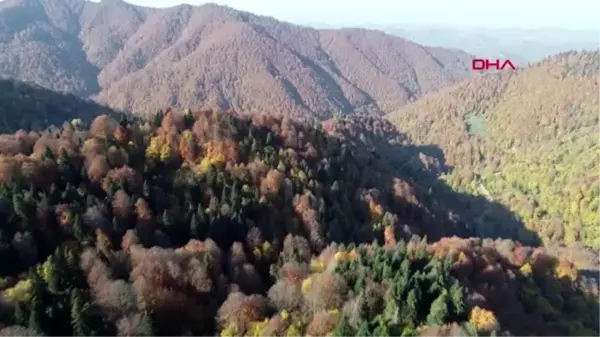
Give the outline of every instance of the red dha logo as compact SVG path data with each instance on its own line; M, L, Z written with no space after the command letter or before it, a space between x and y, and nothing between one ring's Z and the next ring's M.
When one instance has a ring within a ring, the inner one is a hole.
M508 66L509 67L513 70L516 70L516 68L513 64L509 59L504 60L503 64L502 62L501 64L501 60L496 59L495 61L491 62L490 60L482 59L473 59L472 62L472 70L483 71L488 71L491 66L495 67L496 70L502 70Z

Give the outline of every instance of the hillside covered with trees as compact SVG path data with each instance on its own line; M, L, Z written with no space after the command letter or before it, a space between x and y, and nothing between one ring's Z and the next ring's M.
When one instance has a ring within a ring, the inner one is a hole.
M76 119L89 123L100 114L107 114L119 119L120 113L91 101L82 99L72 94L54 92L34 84L5 79L0 79L0 133L13 133L19 129L32 130L44 129L51 125L59 127L66 122Z
M599 52L569 52L550 57L529 68L522 68L515 72L502 72L468 80L426 97L387 116L417 144L438 144L442 148L447 165L453 168L445 179L454 189L473 195L479 195L508 206L525 224L528 229L536 232L545 243L581 244L596 249L600 248L598 206L600 202L598 180L599 164L598 123L599 89L598 85ZM486 209L481 209L480 218L484 221L489 218ZM472 226L481 233L485 228L476 221Z
M328 118L334 111L387 113L430 92L477 74L470 70L471 55L458 50L424 46L379 31L362 29L319 30L300 26L214 4L198 6L180 5L169 8L150 8L133 5L121 0L8 0L0 2L0 76L34 83L56 91L65 91L109 105L115 109L154 114L157 107L194 107L208 104L226 110L231 108L243 111L283 111L293 115Z
M319 336L586 335L599 335L598 284L590 275L598 272L598 256L584 249L558 247L534 248L509 239L445 237L457 233L470 235L459 207L469 196L446 192L443 203L422 183L442 166L383 119L368 117L338 117L321 125L299 124L286 117L186 110L161 112L151 119L98 117L91 123L65 123L60 130L3 135L0 150L0 257L0 335L124 335Z

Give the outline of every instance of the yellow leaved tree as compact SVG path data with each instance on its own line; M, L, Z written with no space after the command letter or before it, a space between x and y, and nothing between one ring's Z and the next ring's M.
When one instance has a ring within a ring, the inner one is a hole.
M493 312L479 307L480 306L475 306L470 314L469 321L478 331L483 332L490 332L499 329L499 324Z
M155 136L150 139L150 142L146 149L146 158L154 160L156 160L160 158L162 147L165 142L165 137L163 136Z
M555 276L559 279L565 279L572 282L576 281L578 277L578 273L576 268L574 264L569 261L565 259L560 259L554 268L554 272Z

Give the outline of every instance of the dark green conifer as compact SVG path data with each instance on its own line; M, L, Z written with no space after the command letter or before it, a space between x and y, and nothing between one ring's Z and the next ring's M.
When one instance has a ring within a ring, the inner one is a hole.
M433 326L438 325L442 325L445 321L448 316L448 293L444 290L433 302L430 308L429 313L427 317L427 324Z

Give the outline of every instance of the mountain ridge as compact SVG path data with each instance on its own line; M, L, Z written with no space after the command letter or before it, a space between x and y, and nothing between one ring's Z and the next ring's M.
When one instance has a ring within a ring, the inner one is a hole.
M0 74L20 80L31 81L53 90L73 92L119 109L147 112L148 107L162 106L185 107L205 104L223 109L254 111L277 109L324 119L330 117L333 111L385 113L416 99L422 95L476 74L470 70L471 55L461 51L424 47L409 41L377 31L365 29L320 30L296 25L214 4L198 6L183 5L162 9L135 6L123 1L104 1L97 3L85 1L16 0L0 4L0 49L4 56L0 57ZM15 11L30 16L18 25L11 19Z

